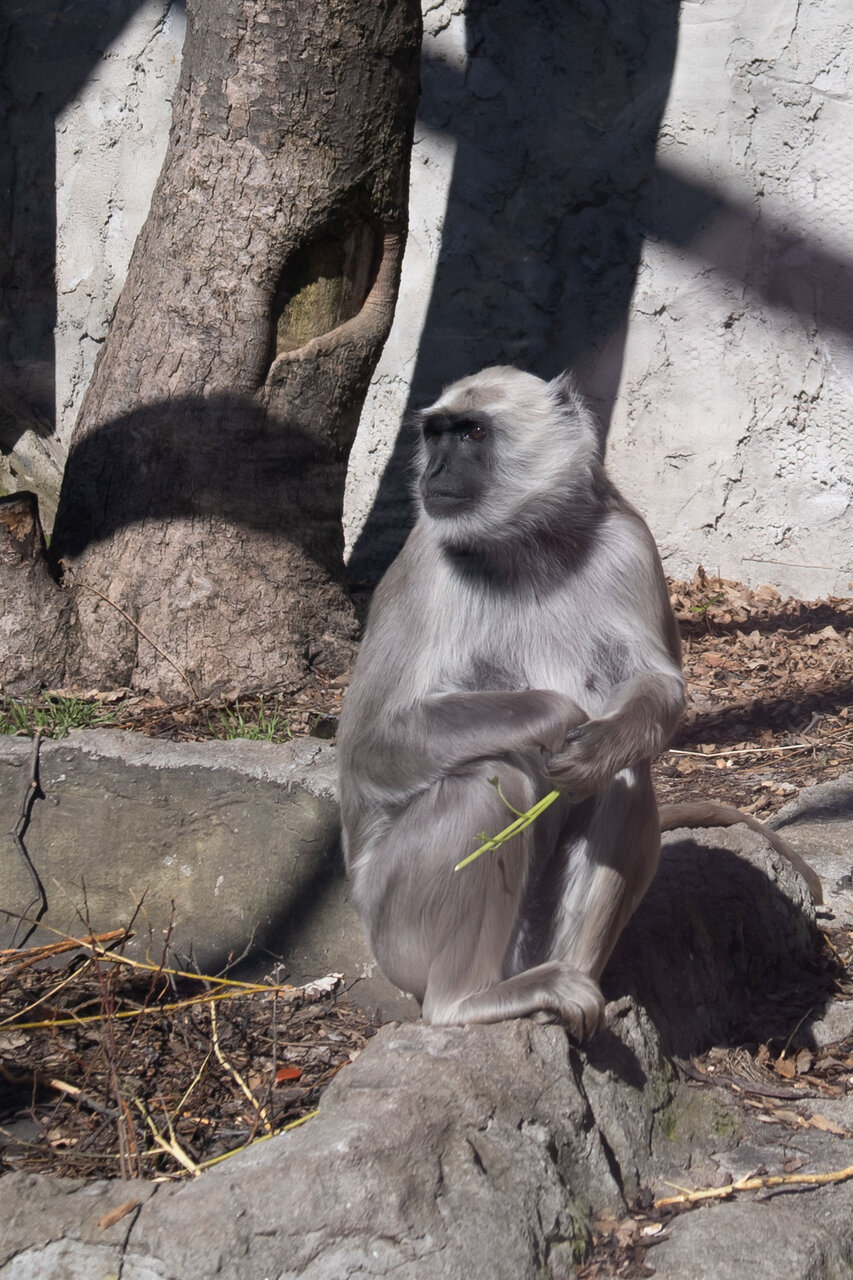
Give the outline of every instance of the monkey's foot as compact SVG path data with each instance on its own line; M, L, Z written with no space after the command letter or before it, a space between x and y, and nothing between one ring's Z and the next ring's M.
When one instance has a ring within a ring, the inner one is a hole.
M587 975L563 962L551 961L525 971L474 994L453 1000L437 998L428 988L423 1008L424 1020L434 1025L459 1025L500 1021L520 1017L535 1017L539 1021L561 1021L578 1040L587 1039L595 1032L603 1018L604 1000L598 984Z

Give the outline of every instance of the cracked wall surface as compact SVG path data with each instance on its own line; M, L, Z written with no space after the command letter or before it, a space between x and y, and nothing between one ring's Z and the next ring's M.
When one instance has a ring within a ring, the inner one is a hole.
M697 561L748 582L770 581L802 597L853 590L851 511L853 492L853 302L853 198L848 177L853 159L853 14L844 0L809 5L807 23L797 1L683 5L678 56L657 152L662 169L712 191L719 200L684 246L656 238L646 243L633 302L623 373L610 439L610 461L616 477L649 514L671 573L685 576Z
M608 430L608 459L614 478L649 519L671 575L691 575L697 563L750 583L769 582L803 597L853 592L851 501L853 492L853 217L853 17L847 0L818 0L806 9L796 0L645 0L628 8L539 0L498 7L483 0L425 0L423 92L413 157L411 225L397 317L368 397L351 463L344 525L358 572L368 572L394 553L407 517L405 451L394 445L406 407L430 402L445 380L495 362L516 362L548 377L573 366ZM181 9L162 0L147 0L101 57L83 90L58 118L56 401L59 438L68 438L164 153L182 34Z
M168 0L145 0L93 67L81 94L61 111L56 120L57 225L56 421L58 434L66 449L79 408L125 277L133 246L147 214L153 189L164 158L171 120L171 101L177 82L186 23L183 7Z

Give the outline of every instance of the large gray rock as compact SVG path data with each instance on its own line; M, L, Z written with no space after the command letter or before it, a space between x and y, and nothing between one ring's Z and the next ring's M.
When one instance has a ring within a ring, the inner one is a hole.
M725 830L672 832L664 836L660 867L650 890L620 940L604 976L606 995L633 995L649 1010L668 1052L684 1056L728 1039L768 994L804 980L804 968L817 959L820 944L811 897L804 881L764 838L742 825ZM822 1008L826 1000L815 995L816 1008Z
M677 1186L726 1182L760 1167L775 1175L790 1162L810 1173L842 1167L848 1142L808 1127L792 1133L789 1123L762 1124L730 1098L676 1084L647 1017L624 1001L609 1005L605 1033L583 1054L572 1048L562 1030L521 1021L486 1027L435 1029L416 1024L387 1025L327 1090L317 1118L298 1130L252 1147L191 1182L176 1184L60 1181L19 1173L0 1178L0 1276L5 1280L99 1280L119 1273L123 1280L240 1280L339 1280L370 1275L405 1280L467 1280L474 1274L502 1280L567 1280L584 1250L592 1211L622 1215L642 1183L665 1195ZM838 1280L853 1255L853 1187L835 1186L768 1204L745 1199L697 1210L673 1221L650 1259L665 1280L735 1280L754 1275L789 1280ZM834 1111L825 1101L809 1106L853 1125L853 1100L846 1097ZM125 1217L101 1230L103 1215L132 1199L138 1202Z
M0 1252L0 1277L98 1280L122 1266L122 1280L252 1280L267 1277L331 1280L370 1275L416 1280L468 1280L474 1274L505 1280L567 1275L586 1244L588 1216L595 1206L619 1211L637 1186L638 1166L667 1155L663 1168L672 1167L676 1147L664 1134L663 1114L675 1105L673 1079L649 1023L625 1003L610 1009L607 1032L589 1057L574 1051L563 1030L522 1021L486 1027L435 1029L418 1024L388 1025L325 1092L318 1117L304 1127L236 1155L194 1182L143 1189L139 1212L100 1234L96 1228L101 1215L136 1192L133 1184L54 1184L25 1174L0 1178L0 1218L5 1224Z
M810 1191L791 1192L772 1200L745 1199L707 1206L678 1219L670 1230L670 1237L654 1249L649 1261L654 1265L656 1280L739 1280L760 1276L762 1280L838 1280L849 1275L853 1264L853 1184L848 1183Z

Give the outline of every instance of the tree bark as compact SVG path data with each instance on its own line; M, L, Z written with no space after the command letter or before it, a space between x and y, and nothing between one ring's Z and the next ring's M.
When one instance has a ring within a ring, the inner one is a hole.
M417 94L420 11L414 0L189 0L187 38L168 151L107 340L81 410L67 464L52 547L75 602L67 679L87 685L141 687L166 696L201 695L297 684L312 666L339 671L349 660L356 622L343 583L341 513L347 460L367 386L391 323L405 238L408 163Z
M48 564L36 497L33 493L22 491L0 499L0 597L4 602L0 620L0 693L17 695L35 692L42 686L53 687L61 685L64 668L69 602L52 576Z

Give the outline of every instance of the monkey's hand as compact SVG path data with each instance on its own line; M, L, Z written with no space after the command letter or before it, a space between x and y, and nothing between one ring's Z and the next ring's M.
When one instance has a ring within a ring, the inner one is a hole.
M572 729L561 746L545 763L545 776L572 800L581 800L601 790L622 770L655 757L664 746L674 727L683 707L683 684L680 672L651 673L626 682L614 690L603 714Z
M570 696L555 691L549 695L548 712L548 721L540 726L537 739L543 758L549 760L555 757L564 750L566 743L573 740L579 729L590 720L587 714Z
M572 801L578 803L602 789L627 763L618 734L614 734L612 722L604 717L594 720L587 720L569 731L557 752L542 751L543 772L547 780L557 789L564 792Z

